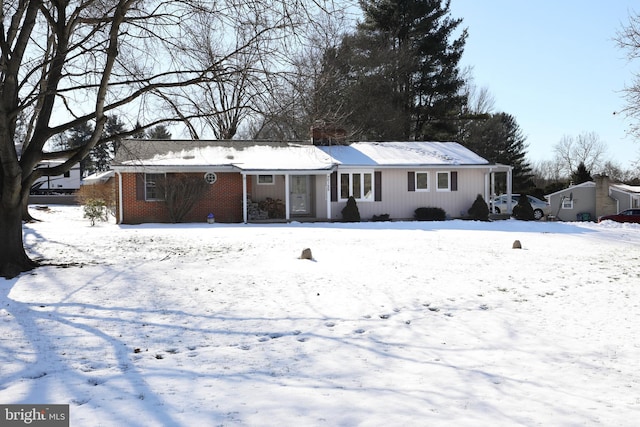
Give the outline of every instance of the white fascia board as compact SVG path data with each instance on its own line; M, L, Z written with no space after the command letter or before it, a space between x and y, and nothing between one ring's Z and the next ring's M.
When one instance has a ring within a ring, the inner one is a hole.
M114 171L122 173L187 173L210 172L238 172L237 168L227 165L192 165L194 166L174 165L117 165L111 167Z

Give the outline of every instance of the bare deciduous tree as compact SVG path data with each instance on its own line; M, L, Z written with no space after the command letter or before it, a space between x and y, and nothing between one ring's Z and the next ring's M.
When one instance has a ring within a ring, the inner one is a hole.
M603 157L607 150L607 146L595 132L583 132L576 137L565 135L561 139L554 147L555 156L561 173L565 176L570 176L577 168L582 162L590 173L598 173L604 162Z
M175 223L181 222L184 218L201 198L208 188L206 181L199 175L177 174L169 174L163 182L163 185L159 186L159 191L163 192L165 197L165 202L169 215L170 220Z
M11 277L38 266L27 255L23 245L22 218L31 185L46 172L37 166L43 159L60 158L66 160L59 166L47 169L46 174L61 175L84 158L98 144L133 134L162 123L186 123L204 113L186 110L183 96L200 85L218 83L232 58L242 58L249 52L296 34L297 26L305 24L308 8L323 6L321 1L307 2L300 0L259 0L207 2L192 0L169 2L158 0L69 0L65 1L21 0L0 3L2 10L2 30L0 48L0 243L0 276ZM193 45L187 31L197 21L213 23L219 40L228 41L240 27L245 33L241 43L221 44L212 61L202 64L199 47ZM51 152L50 141L60 134L84 123L91 123L93 131L84 145L59 152ZM108 114L116 114L140 125L129 131L105 136L104 129Z
M640 14L636 13L631 13L628 23L619 30L615 39L619 47L626 51L628 59L632 61L640 58ZM626 86L623 90L626 106L619 112L636 122L630 124L629 133L640 138L640 74L635 74L631 84Z

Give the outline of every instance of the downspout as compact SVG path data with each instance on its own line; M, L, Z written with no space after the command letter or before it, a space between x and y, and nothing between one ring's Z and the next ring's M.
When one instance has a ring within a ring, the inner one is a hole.
M242 173L243 196L243 222L246 224L248 221L247 200L247 178L245 173Z
M119 212L117 225L118 224L122 224L123 218L123 205L122 184L122 176L120 172L117 171L115 172L118 177L118 212Z

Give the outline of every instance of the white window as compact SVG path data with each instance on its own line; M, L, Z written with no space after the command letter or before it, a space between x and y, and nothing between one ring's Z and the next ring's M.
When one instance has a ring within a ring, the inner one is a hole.
M429 173L427 172L416 172L415 175L415 190L418 191L429 191Z
M272 175L258 175L258 181L257 181L259 185L273 185L274 183L274 176Z
M374 172L362 172L340 173L340 179L339 183L340 187L340 199L345 200L352 196L359 201L374 201L374 196L373 192L374 186Z
M632 200L631 205L632 208L640 208L640 196L632 196Z
M562 209L573 209L573 199L569 197L563 197L562 202Z
M164 194L164 190L165 174L145 174L145 200L152 201L160 201L165 199Z
M447 172L437 172L437 177L436 190L439 191L449 191L451 190L450 185L450 172L446 171Z

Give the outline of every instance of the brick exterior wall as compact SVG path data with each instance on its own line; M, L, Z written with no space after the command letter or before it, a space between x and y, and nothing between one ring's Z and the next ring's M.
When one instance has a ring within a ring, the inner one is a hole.
M217 179L215 183L210 185L206 193L202 198L185 217L182 222L206 222L209 213L213 213L216 222L227 223L238 223L243 221L242 196L243 196L242 177L241 173L216 173ZM119 222L125 224L152 223L165 223L170 222L165 203L161 201L147 201L139 199L137 193L137 180L136 175L140 176L144 174L122 173L122 191L123 219L118 218ZM251 180L247 178L247 193L251 194ZM192 174L204 179L204 172ZM118 216L120 211L119 205L116 210ZM116 200L120 202L119 194Z

